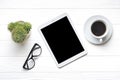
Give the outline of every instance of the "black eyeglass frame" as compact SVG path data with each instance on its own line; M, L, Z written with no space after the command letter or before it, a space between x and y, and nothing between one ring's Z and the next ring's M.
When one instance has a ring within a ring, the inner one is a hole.
M35 60L34 60L34 57L37 57L41 55L42 52L42 49L40 45L36 43L34 45L32 48L23 66L24 69L26 69L26 70L31 70L35 66ZM33 55L34 50L36 50L36 49L41 49L40 54L39 55ZM31 68L29 68L28 63L29 60L33 60L34 64ZM36 47L37 45L38 47ZM27 67L25 67L26 65ZM36 48L35 47L36 47Z

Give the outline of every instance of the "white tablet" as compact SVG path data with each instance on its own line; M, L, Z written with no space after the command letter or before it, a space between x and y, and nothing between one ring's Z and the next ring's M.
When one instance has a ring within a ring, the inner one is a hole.
M54 19L43 25L39 28L39 32L41 33L44 40L49 50L52 55L52 56L55 61L55 62L59 68L64 66L69 63L72 62L77 59L87 54L87 53L80 40L76 34L76 32L73 27L72 23L68 15L66 14L64 14Z

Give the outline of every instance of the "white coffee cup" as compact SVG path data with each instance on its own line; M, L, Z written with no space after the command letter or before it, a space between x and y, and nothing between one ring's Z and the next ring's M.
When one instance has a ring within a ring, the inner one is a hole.
M85 28L84 28L86 39L90 42L94 44L102 44L106 42L111 38L112 32L113 31L111 22L106 18L102 16L98 15L94 16L93 16L89 18L85 24Z

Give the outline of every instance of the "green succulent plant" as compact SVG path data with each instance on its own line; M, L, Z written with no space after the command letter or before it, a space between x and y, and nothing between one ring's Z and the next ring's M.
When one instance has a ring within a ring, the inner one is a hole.
M25 39L30 31L32 26L29 22L19 21L15 22L14 23L12 22L8 24L8 30L12 33L12 37L13 41L15 41L17 43L22 43Z

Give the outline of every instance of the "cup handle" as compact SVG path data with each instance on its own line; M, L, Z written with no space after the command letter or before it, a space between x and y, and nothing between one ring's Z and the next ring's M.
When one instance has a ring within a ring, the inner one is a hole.
M99 38L99 42L103 42L103 41L102 37L100 40Z

